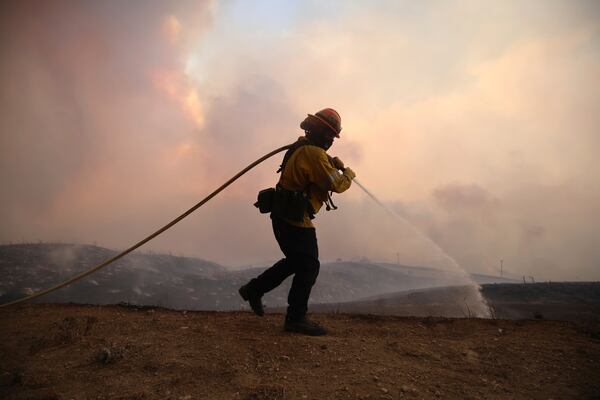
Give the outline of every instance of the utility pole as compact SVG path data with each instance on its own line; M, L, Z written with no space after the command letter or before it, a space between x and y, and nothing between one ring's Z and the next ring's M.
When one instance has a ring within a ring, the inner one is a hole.
M500 262L500 267L501 277L503 277L503 259L501 259Z
M400 265L400 261L399 252L397 252L397 265Z

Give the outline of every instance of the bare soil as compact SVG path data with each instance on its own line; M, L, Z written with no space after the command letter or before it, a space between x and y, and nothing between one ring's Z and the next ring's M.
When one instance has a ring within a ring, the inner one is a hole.
M198 312L112 306L26 304L0 310L0 399L247 399L600 399L600 326L597 322L580 323L539 320L512 321L504 320L421 318L333 314L320 314L313 316L331 331L325 337L310 337L282 332L282 314L270 314L262 318L243 312Z

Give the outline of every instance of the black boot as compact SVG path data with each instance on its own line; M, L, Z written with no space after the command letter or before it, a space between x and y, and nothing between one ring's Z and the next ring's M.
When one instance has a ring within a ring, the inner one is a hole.
M327 334L326 329L319 324L304 317L299 319L294 319L287 317L286 318L284 327L285 331L299 333L312 336L321 336Z
M246 284L239 288L239 293L243 300L248 301L250 305L252 310L256 315L260 316L264 316L264 308L262 302L262 295L258 295L248 288L249 284Z

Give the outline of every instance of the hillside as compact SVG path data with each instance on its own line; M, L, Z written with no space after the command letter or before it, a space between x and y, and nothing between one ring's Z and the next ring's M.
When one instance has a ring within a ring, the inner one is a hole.
M523 321L381 317L335 314L321 314L314 317L330 329L329 336L313 338L285 333L281 330L282 315L272 314L259 318L248 313L184 312L164 309L100 306L27 304L0 310L0 397L7 400L114 399L238 399L247 400L304 399L597 399L600 392L600 325L538 320Z
M230 310L239 310L245 306L237 294L237 288L261 272L265 268L257 268L234 271L205 260L170 255L139 253L134 252L103 269L70 286L42 297L41 302L71 302L91 304L112 304L123 302L141 305L152 305L178 309L223 311ZM4 245L0 247L0 303L8 302L65 280L115 255L117 251L88 245L40 243L36 244ZM393 292L452 285L463 285L468 282L463 274L430 268L378 263L341 261L322 264L319 278L311 295L312 303L340 303ZM270 308L286 305L287 293L292 280L287 280L283 285L265 296L265 302ZM486 282L508 282L507 278L473 275L472 280Z
M208 302L214 289L201 292L205 298L198 298L186 288L195 282L209 282L212 288L212 282L217 281L226 275L227 271L219 265L205 260L161 254L149 254L134 252L84 279L62 290L51 293L43 298L43 302L78 302L104 304L127 302L184 308L198 302ZM118 251L90 245L79 245L55 243L6 245L0 246L0 301L4 303L59 283L116 255Z
M134 253L76 283L36 300L45 303L117 304L122 303L190 310L221 311L236 311L249 309L237 293L238 287L261 272L262 268L232 270L206 260L162 254ZM322 265L318 281L311 294L311 309L315 311L377 314L381 315L465 317L483 315L478 291L474 285L465 286L465 277L459 274L433 268L381 263L340 261ZM470 277L477 282L494 282L481 285L481 293L497 318L508 319L554 319L576 321L600 321L600 282L570 282L520 284L505 278L474 274ZM115 255L116 251L89 245L40 243L0 246L0 303L4 303L45 287L49 287ZM291 278L278 288L264 296L264 301L269 312L281 312L285 309Z
M498 284L482 286L482 293L494 310L496 317L504 319L518 319L529 318L580 321L593 321L600 322L600 282L551 282L547 283L525 284Z

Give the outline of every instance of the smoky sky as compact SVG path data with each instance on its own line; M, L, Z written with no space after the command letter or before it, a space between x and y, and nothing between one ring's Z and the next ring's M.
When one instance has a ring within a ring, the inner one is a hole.
M339 156L356 171L359 180L403 218L394 220L355 186L335 198L340 210L320 213L316 221L322 259L368 259L447 268L448 255L469 271L498 274L500 261L512 276L532 275L540 279L600 279L599 207L600 185L597 164L600 118L596 110L600 91L600 7L593 1L474 2L470 1L412 2L341 2L326 6L319 2L142 2L11 1L0 4L0 180L0 238L4 243L36 240L92 243L123 249L182 213L250 162L301 135L298 123L308 114L327 106L340 110L344 131L329 153ZM259 190L276 183L279 155L256 168L179 225L147 245L148 249L195 256L234 266L268 263L280 257L267 217L258 214L252 205ZM425 237L433 239L446 254L432 246Z

